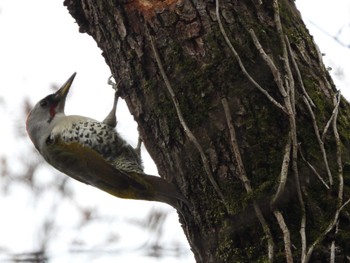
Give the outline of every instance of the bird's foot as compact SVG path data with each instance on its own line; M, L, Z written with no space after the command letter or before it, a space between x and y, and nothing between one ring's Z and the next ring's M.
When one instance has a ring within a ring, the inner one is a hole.
M108 79L107 84L112 86L112 87L115 91L116 92L118 91L118 87L121 81L120 80L116 83L112 80L113 76L112 74Z

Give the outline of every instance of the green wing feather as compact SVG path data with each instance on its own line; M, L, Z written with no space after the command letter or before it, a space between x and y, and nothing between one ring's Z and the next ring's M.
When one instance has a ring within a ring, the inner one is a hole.
M42 156L46 156L46 160L57 169L71 177L81 182L91 185L120 198L135 199L164 202L176 208L179 206L179 201L187 203L185 199L177 190L174 185L170 184L160 177L153 176L135 172L126 172L116 168L105 160L101 155L91 148L83 146L77 142L67 143L59 139L48 144Z

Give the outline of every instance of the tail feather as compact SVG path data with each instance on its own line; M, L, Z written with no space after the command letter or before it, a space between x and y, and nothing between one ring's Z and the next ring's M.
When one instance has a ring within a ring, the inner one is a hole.
M178 190L173 184L169 183L162 178L150 175L145 175L144 178L149 184L153 186L154 194L154 201L157 201L166 203L172 206L178 210L182 203L187 204L185 205L189 206L189 202L187 200Z

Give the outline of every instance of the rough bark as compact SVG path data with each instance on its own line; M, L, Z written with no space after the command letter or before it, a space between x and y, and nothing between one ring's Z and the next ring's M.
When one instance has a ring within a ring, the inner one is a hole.
M349 160L349 104L339 96L322 62L321 56L301 19L293 1L285 0L220 1L216 1L168 0L101 1L95 0L65 0L65 4L83 32L94 38L114 76L120 83L122 95L139 126L139 132L162 177L176 185L193 206L182 208L180 218L197 262L293 262L312 262L328 260L333 257L341 261L350 256L349 213L347 203L350 193L349 185L350 179L346 164Z

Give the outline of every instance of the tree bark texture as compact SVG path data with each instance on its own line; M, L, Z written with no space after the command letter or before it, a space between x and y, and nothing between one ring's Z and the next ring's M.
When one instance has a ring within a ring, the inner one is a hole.
M181 209L180 219L197 262L324 262L334 258L341 262L350 256L349 212L350 180L347 163L349 159L349 104L338 94L323 64L322 58L291 0L215 0L105 0L65 0L65 4L83 32L93 36L116 80L120 82L121 93L137 123L142 140L157 166L161 176L178 187L192 205Z

